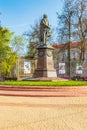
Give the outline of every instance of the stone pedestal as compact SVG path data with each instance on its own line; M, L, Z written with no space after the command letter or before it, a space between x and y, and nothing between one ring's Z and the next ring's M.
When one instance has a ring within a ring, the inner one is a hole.
M46 77L55 78L57 77L56 70L54 68L53 54L53 50L55 50L51 47L41 45L37 48L38 50L38 58L37 65L37 69L35 69L34 77L37 78L43 77L48 78Z

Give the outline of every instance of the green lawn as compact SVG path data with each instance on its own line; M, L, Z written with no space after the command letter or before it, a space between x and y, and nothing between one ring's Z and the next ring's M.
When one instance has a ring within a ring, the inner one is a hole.
M47 82L43 81L3 81L5 82L0 82L0 85L7 85L11 86L9 85L14 86L50 86L48 87L53 86L57 86L55 87L62 86L87 86L87 82L85 81L45 81Z

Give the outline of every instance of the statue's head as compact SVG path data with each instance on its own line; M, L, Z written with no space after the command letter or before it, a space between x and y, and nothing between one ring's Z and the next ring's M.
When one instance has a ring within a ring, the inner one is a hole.
M47 18L47 15L45 14L44 13L43 18Z

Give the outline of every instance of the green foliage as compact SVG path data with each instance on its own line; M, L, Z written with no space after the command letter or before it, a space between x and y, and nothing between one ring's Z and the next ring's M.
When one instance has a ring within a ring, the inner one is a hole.
M57 81L45 81L47 82L43 81L10 81L0 82L0 85L6 85L19 86L47 86L51 87L51 86L55 87L66 86L70 86L68 87L73 86L87 86L87 82L83 81L64 81L60 80L62 81L59 80Z
M7 52L8 50L9 52L9 48L8 45L9 47L9 42L13 33L9 32L11 31L5 28L0 28L0 62L1 60L2 59L6 56Z
M1 67L2 68L1 71L3 74L3 75L8 76L10 73L16 62L17 56L16 54L11 52L7 57L6 55L6 59L5 57L2 62Z
M3 45L1 46L6 45L7 45L7 42L8 44L10 40L12 35L13 35L13 32L10 32L10 30L6 28L0 28L0 45Z
M9 74L13 66L16 61L16 59L17 55L14 53L12 51L9 45L11 38L13 34L14 33L10 32L10 30L6 28L0 28L0 76L4 75L2 76L4 76Z

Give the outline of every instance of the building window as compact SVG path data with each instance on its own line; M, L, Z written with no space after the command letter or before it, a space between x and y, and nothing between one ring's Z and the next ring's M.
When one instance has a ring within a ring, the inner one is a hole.
M73 52L71 55L72 60L73 59L77 59L78 57L78 53L77 52Z
M67 57L67 51L64 51L62 55L62 61L64 61Z

